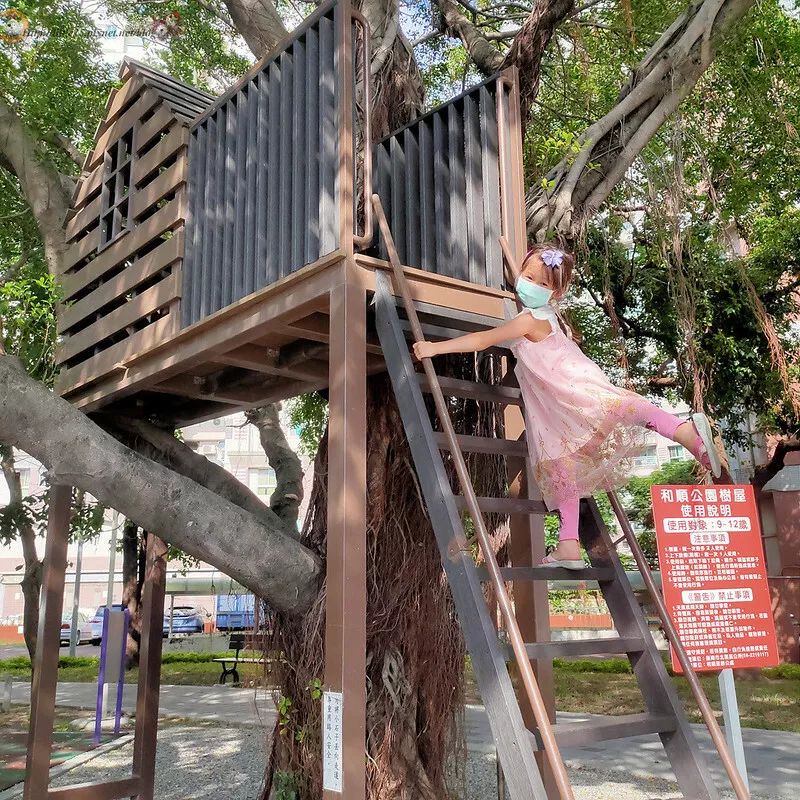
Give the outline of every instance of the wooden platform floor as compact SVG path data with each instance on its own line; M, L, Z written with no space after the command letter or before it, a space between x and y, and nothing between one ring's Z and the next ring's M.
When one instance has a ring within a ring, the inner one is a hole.
M389 270L389 263L360 255L348 266L343 254L333 254L161 341L148 342L145 350L129 354L100 377L94 374L92 359L86 363L86 371L70 386L58 386L60 394L87 413L116 414L154 419L176 427L211 419L270 402L274 402L328 387L331 366L328 359L330 335L330 291L347 280L360 282L369 295L374 289L376 269ZM502 323L510 303L511 294L409 268L407 273L414 298L425 312L423 317L440 337ZM367 374L378 374L386 370L374 326L374 313L368 305Z

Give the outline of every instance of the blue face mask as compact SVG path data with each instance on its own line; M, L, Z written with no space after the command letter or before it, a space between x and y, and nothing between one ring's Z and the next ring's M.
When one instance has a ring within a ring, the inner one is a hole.
M517 280L515 289L522 304L527 308L536 309L547 305L555 292L521 276Z

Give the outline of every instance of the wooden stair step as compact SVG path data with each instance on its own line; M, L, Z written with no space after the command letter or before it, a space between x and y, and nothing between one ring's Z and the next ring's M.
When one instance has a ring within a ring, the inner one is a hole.
M439 377L438 381L445 396L472 399L483 402L495 402L499 404L522 406L521 389L514 387L486 384L477 382L446 377ZM416 374L422 391L429 392L430 388L427 377L424 372Z
M529 581L534 580L567 581L571 580L578 581L592 580L609 582L615 579L613 568L588 567L582 570L572 570L561 567L507 567L500 570L504 581ZM479 581L489 581L488 569L479 566L476 570Z
M505 320L499 318L470 311L414 300L414 306L418 317L423 325L427 323L452 327L466 333L490 329L505 324ZM402 323L408 319L403 299L398 295L393 295L392 299L397 309L399 318Z
M544 514L549 513L543 501L535 500L510 498L478 497L478 505L481 511L485 513L510 514ZM461 511L468 511L466 499L463 495L455 496L456 507Z
M527 654L529 659L571 657L606 654L626 654L644 652L645 644L642 639L633 637L612 637L614 638L591 639L529 643L525 644ZM515 660L513 649L510 645L503 645L507 661Z
M575 722L558 723L552 727L559 748L586 745L593 743L642 735L669 732L679 727L676 719L673 715L644 712L636 714L597 718L593 717L587 720ZM543 748L538 729L530 732L538 750Z
M462 452L471 452L494 455L515 456L525 458L528 454L527 445L524 441L466 435L457 435L457 442ZM434 437L440 449L449 450L449 443L447 437L444 433L435 433Z
M442 341L457 338L473 331L471 331L443 325L436 325L421 321L421 325L424 337L426 341ZM510 352L510 347L500 343L487 348L483 352L503 355ZM399 326L408 339L412 334L412 329L408 320L400 320Z

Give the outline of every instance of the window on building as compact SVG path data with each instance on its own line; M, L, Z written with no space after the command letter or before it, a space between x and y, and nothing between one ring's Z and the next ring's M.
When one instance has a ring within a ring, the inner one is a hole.
M22 495L24 496L28 495L30 492L30 471L28 468L18 469L18 473L20 477Z
M133 130L130 130L115 142L105 154L104 177L101 198L100 240L100 250L110 244L130 227L129 205L133 154Z
M670 461L682 461L686 459L686 455L687 451L683 447L679 445L673 445L668 447L668 457Z
M654 467L658 466L657 451L655 447L648 447L643 450L642 455L633 459L633 465L638 468L645 467Z
M276 487L277 483L274 470L267 468L251 468L249 471L249 486L252 491L261 497L269 498Z

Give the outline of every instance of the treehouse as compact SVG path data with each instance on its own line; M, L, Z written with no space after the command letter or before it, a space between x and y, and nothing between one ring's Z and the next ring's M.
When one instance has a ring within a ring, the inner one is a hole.
M420 371L409 355L408 338L443 338L495 326L515 310L506 287L499 238L506 237L510 259L520 261L526 246L519 93L514 70L489 79L375 143L371 128L370 41L365 19L344 0L324 3L276 49L218 99L130 60L122 66L122 87L111 96L68 221L63 304L58 311L60 394L86 414L138 417L172 428L325 388L328 400L323 800L365 797L367 538L367 374L389 372L423 497L489 719L510 795L514 800L572 798L558 748L647 733L659 734L685 796L706 800L719 797L594 501L584 504L580 533L592 567L576 570L537 566L544 553L543 504L524 439L523 397L508 368L501 385L437 377L428 358ZM57 484L51 501L43 623L37 662L25 797L153 798L166 546L174 527L148 535L142 653L133 776L125 780L50 792L47 782L71 489ZM626 652L638 679L647 713L555 725L552 657ZM551 642L549 636L547 582L597 580L621 635L616 639ZM446 396L493 403L504 416L495 438L454 432ZM477 497L462 450L505 457L508 497ZM485 512L510 518L510 567L499 567L482 517ZM740 800L747 797L712 715L706 716ZM655 601L659 595L630 525L622 526ZM490 579L510 645L498 639L496 608L488 609L483 583ZM440 430L434 430L422 391L433 394ZM478 570L473 553L477 540L487 567ZM519 680L515 686L506 664L515 661ZM684 672L692 668L677 641ZM504 585L514 581L513 607ZM506 342L496 348L511 364Z
M524 250L520 127L513 71L482 83L379 142L371 144L370 93L363 93L365 28L360 14L344 3L326 3L224 95L218 99L129 59L121 68L122 88L112 93L67 224L69 244L62 281L65 301L59 312L59 393L84 411L155 417L167 424L182 425L321 388L329 385L331 291L344 282L373 292L376 272L387 269L385 246L373 234L371 192L380 195L415 297L430 317L467 330L503 320L505 293L499 236L504 231L517 252ZM370 374L385 369L369 312L365 367Z

